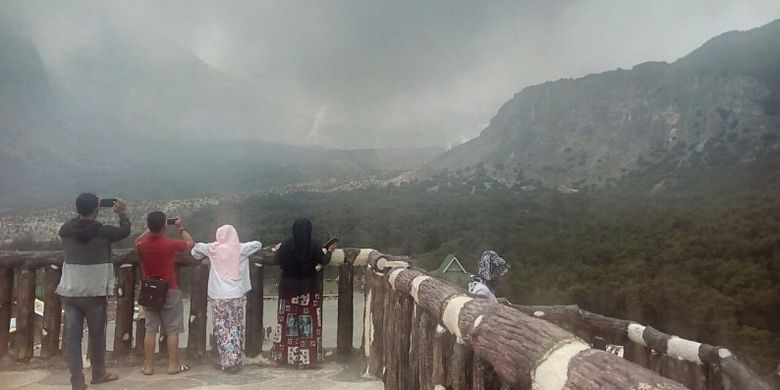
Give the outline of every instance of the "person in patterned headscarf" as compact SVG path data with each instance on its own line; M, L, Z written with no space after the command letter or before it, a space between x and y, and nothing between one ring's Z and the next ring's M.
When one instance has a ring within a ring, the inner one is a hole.
M498 282L510 268L509 264L493 250L487 250L482 253L478 262L477 274L472 276L472 280L468 286L469 293L474 296L487 299L493 303L499 302L495 295L495 289Z

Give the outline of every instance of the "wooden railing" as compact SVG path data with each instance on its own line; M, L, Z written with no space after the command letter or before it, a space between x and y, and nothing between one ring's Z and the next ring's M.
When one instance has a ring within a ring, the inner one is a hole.
M725 349L675 338L648 327L587 312L573 306L508 306L470 297L462 290L411 266L406 258L386 255L374 250L347 248L334 252L330 265L339 267L337 353L345 356L353 353L353 266L366 266L363 342L365 373L383 380L388 389L497 389L501 388L538 389L636 389L769 390L770 386ZM17 329L14 359L28 362L33 355L35 285L37 272L44 269L44 308L41 335L41 358L47 359L60 354L61 301L54 292L61 276L62 251L23 252L0 251L0 358L9 352L9 327L15 275L17 280ZM134 250L115 250L113 256L117 264L116 319L112 355L119 357L130 354L133 346L132 332L138 258ZM177 258L177 267L190 267L191 299L187 348L190 359L205 358L207 341L206 326L208 264L184 255ZM261 353L263 341L263 268L276 265L272 252L266 251L251 258L252 291L247 296L245 353L251 357ZM607 342L626 346L626 360L601 349ZM135 346L141 353L145 332L143 321L136 323Z
M62 304L55 290L60 281L63 256L62 251L0 251L0 358L7 356L9 352L9 328L14 298L16 298L16 323L14 359L21 362L28 361L33 357L34 339L36 332L34 307L37 272L44 272L44 308L41 333L41 346L40 357L46 359L59 355L64 346L64 337L61 344ZM142 353L145 330L143 318L137 322L135 335L132 334L136 287L139 282L136 278L139 259L134 249L113 250L113 260L117 264L116 315L112 357L119 357L130 354L134 344L137 352ZM345 248L334 251L329 265L339 267L337 353L341 355L349 355L353 349L353 267L365 265L369 258L390 257L370 249ZM206 322L207 318L207 284L209 269L208 261L199 261L184 253L177 258L177 267L191 267L190 313L184 317L188 319L188 354L191 359L205 358L207 346ZM272 252L265 250L250 258L250 275L253 289L247 295L246 318L246 342L245 353L251 357L258 355L262 350L264 338L263 315L263 266L277 266ZM161 346L165 345L164 335L159 341ZM16 294L13 289L15 277L17 281ZM161 353L165 354L165 348L160 348ZM318 282L322 283L322 271Z
M769 385L759 377L742 362L732 352L725 348L683 339L631 321L612 318L582 310L577 305L559 306L536 306L512 305L512 307L529 315L547 320L560 326L587 340L591 340L594 348L605 349L608 344L623 347L623 355L626 359L684 384L689 388L697 390L722 389L770 389Z
M367 373L383 379L388 389L551 389L641 389L648 390L701 389L770 390L769 386L724 349L691 342L671 341L648 328L634 326L627 322L601 322L632 338L630 332L637 333L647 345L669 355L670 362L691 353L691 347L697 347L693 354L704 353L701 359L711 365L701 369L719 369L725 374L716 381L690 380L669 370L660 370L657 364L644 364L651 370L599 349L564 329L540 317L555 317L552 310L541 311L542 307L511 307L468 296L464 291L446 282L430 276L420 270L378 263L370 259L367 267L363 341ZM606 319L595 314L588 321ZM660 344L677 349L660 348Z

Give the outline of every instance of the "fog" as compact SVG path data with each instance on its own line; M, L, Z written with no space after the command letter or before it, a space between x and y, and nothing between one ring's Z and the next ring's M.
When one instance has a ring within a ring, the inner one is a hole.
M780 17L780 2L773 0L728 1L718 0L671 1L458 1L301 1L279 2L233 1L141 1L125 2L79 1L30 1L4 2L0 20L31 36L51 80L85 105L100 107L107 102L128 121L125 129L164 127L180 133L191 127L219 128L222 137L249 138L281 143L329 148L373 148L421 146L451 147L477 135L503 103L525 86L633 65L650 60L674 61L724 31L753 28ZM203 77L203 71L183 81L166 82L194 65L181 62L191 52L214 72ZM191 96L201 89L215 95L230 91L224 102L231 112ZM117 99L112 95L129 84L146 85L145 90ZM201 88L198 83L209 77L219 77L218 83ZM99 131L120 131L119 127L102 127Z

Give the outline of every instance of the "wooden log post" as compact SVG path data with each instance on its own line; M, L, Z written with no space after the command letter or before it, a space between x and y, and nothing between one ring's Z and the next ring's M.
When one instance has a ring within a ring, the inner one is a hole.
M592 348L604 351L606 351L607 347L607 342L603 337L595 336L592 340Z
M135 344L135 352L137 356L144 356L144 346L146 334L145 318L141 317L136 321Z
M570 333L548 322L528 315L503 305L491 303L486 300L466 296L462 291L449 284L427 276L416 270L402 270L395 276L392 287L398 291L412 295L427 312L440 320L448 332L459 342L464 342L473 349L475 355L491 365L502 382L511 388L566 388L571 390L640 388L650 390L683 390L683 385L662 377L606 352L590 349L587 344Z
M412 310L412 314L410 324L410 341L408 359L409 370L408 372L406 385L408 389L420 389L420 369L421 341L421 330L419 324L421 320L422 309L411 300Z
M56 356L60 353L60 333L62 322L62 303L59 296L55 291L60 281L62 272L60 266L56 265L50 265L45 268L44 303L44 309L41 346L41 357L45 359Z
M408 294L404 294L396 293L399 304L399 314L396 318L396 334L399 339L396 341L397 349L396 357L397 361L398 378L399 388L406 390L415 390L418 388L409 382L416 370L411 369L412 364L410 357L410 347L412 331L412 323L414 307L414 302Z
M420 337L419 374L419 379L420 389L424 389L429 390L434 388L433 375L433 351L434 347L437 322L424 308L417 306L420 313L420 320L418 325Z
M367 300L366 321L368 325L365 334L368 354L367 358L367 372L377 378L382 378L384 369L383 346L383 339L385 325L384 320L385 305L384 307L385 284L384 280L379 275L375 274L371 267L367 267L366 274L366 282L369 287L369 292Z
M495 373L488 363L481 359L473 356L473 364L471 390L492 390L500 388L500 384L495 380Z
M18 361L27 361L33 357L33 349L35 326L35 314L34 310L36 275L36 270L33 268L22 268L19 277L19 285L17 313L16 346L16 357Z
M353 264L346 262L339 266L338 297L337 342L337 354L343 357L349 356L352 352L353 348L353 315L354 301L353 297L354 291L354 275Z
M437 325L435 329L432 356L432 381L435 388L446 388L450 386L449 365L454 341L446 329L442 325Z
M383 380L387 389L394 390L398 389L398 383L396 360L397 362L396 350L397 336L395 327L396 323L395 318L398 314L399 307L394 292L389 287L385 279L380 277L377 282L384 285L383 304L385 308L383 320L384 328L382 335L383 341L383 357L384 375Z
M450 383L453 390L466 390L470 388L472 384L473 354L470 348L463 344L459 343L455 343L453 349L451 363L449 372L450 376Z
M252 290L248 292L247 296L246 313L246 345L245 352L248 357L255 357L261 353L264 339L265 331L263 324L263 310L264 306L263 297L263 267L261 263L250 262L250 277L252 285Z
M201 360L205 358L207 347L207 337L206 333L207 325L207 310L208 306L207 297L209 266L205 264L199 263L193 267L191 274L191 291L188 343L187 347L189 358L196 360Z
M9 335L12 304L13 298L12 296L13 292L14 272L12 268L8 267L0 266L0 359L1 359L7 356L9 350L10 334Z
M158 355L162 358L168 358L167 341L167 335L163 323L160 326L160 332L158 335Z
M134 307L135 309L135 280L136 272L135 267L131 264L123 264L119 266L118 275L118 282L116 294L117 305L116 308L116 317L113 348L113 352L115 356L125 356L131 351L133 342L132 338Z

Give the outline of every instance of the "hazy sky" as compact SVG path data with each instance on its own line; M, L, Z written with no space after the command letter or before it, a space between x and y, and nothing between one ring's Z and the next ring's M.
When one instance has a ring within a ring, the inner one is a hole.
M560 78L576 77L653 60L672 61L690 52L712 37L726 31L750 29L780 17L780 0L665 0L457 1L453 0L323 1L131 1L60 2L55 0L6 3L6 10L33 31L48 67L55 67L57 58L68 55L70 46L89 45L91 27L98 24L129 23L189 49L214 68L253 81L264 88L266 96L300 124L278 133L256 136L282 142L330 147L449 146L476 136L505 101L526 86Z

